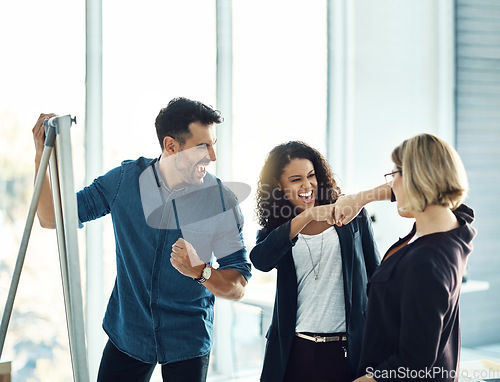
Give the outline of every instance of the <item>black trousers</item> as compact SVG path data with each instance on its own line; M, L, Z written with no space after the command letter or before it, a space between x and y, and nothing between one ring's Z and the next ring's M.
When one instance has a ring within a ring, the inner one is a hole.
M150 364L139 361L127 355L119 350L108 340L104 350L99 369L97 382L149 382L156 364ZM161 365L163 381L174 382L206 382L209 363L209 354L204 356L187 360Z
M323 382L351 382L353 378L349 378L347 356L346 358L347 341L341 341L318 343L297 337L294 337L285 373L284 382L302 382L306 381Z

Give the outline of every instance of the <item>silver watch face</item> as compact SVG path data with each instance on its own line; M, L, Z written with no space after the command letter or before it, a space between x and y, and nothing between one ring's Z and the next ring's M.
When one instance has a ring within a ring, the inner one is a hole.
M206 279L207 281L210 278L211 274L211 268L208 264L204 269L203 272L202 277Z

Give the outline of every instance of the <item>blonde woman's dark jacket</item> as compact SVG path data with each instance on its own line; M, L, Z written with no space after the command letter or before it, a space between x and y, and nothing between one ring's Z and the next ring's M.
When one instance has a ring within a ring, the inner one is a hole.
M378 382L405 380L409 381L426 380L451 382L458 380L458 365L460 352L459 297L463 274L468 257L472 250L472 241L477 231L470 225L474 218L474 212L469 207L462 205L454 211L459 223L459 227L446 232L438 232L423 236L394 253L381 264L370 280L368 290L369 301L367 311L366 328L359 371L360 376L370 372ZM415 225L410 234L401 239L390 248L388 252L405 242L415 234Z
M290 350L295 331L297 306L297 280L295 267L292 255L292 249L297 239L290 240L289 236L290 228L290 220L271 231L263 229L258 232L256 245L250 253L250 259L256 268L266 272L277 268L277 287L272 321L266 337L267 343L261 379L264 382L277 382L283 380ZM358 365L365 319L365 312L367 303L366 286L368 281L380 262L378 251L374 242L370 218L364 208L350 224L340 227L335 226L339 238L341 251L348 341L348 352L349 372L354 377Z

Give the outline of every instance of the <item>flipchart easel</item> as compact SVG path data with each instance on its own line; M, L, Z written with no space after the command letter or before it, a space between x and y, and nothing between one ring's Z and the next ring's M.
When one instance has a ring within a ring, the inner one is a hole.
M16 293L37 208L45 175L48 167L50 168L50 179L54 207L65 309L74 381L81 382L89 382L89 376L86 351L83 304L81 285L77 235L78 221L76 198L74 187L72 159L71 152L70 127L77 120L68 115L44 120L46 139L26 223L0 327L0 358L2 353Z

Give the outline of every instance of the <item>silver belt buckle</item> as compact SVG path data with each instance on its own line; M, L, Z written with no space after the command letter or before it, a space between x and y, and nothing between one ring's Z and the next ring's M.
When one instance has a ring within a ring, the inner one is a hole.
M314 339L316 343L322 343L326 342L326 337L314 336Z

